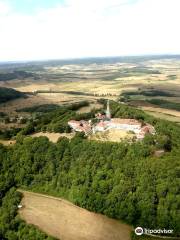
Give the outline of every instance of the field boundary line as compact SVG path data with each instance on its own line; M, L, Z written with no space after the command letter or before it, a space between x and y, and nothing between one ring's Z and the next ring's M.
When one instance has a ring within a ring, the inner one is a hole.
M45 197L46 198L55 200L60 201L64 203L79 209L82 211L84 211L91 212L88 210L78 206L73 203L72 203L69 201L59 197L56 197L40 193L38 193L34 192L21 189L17 189L17 191L23 194L24 193L28 193L35 196ZM90 213L98 214L100 213L96 213L92 212Z

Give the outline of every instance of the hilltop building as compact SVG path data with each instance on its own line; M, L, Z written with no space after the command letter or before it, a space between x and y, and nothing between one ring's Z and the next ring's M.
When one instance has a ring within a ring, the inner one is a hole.
M111 129L117 129L121 130L132 131L136 133L138 133L141 128L141 123L138 121L134 119L127 119L113 118L113 119L102 121L101 121L94 126L94 132L99 131L105 131Z
M97 113L95 116L98 121L96 124L92 124L91 121L83 121L85 120L78 121L72 120L68 122L68 125L75 131L80 132L84 132L86 135L98 132L103 132L112 129L128 131L133 131L136 135L137 140L140 140L144 138L147 133L154 134L155 134L155 130L153 126L149 124L147 124L143 126L141 122L135 119L127 119L115 118L111 118L110 106L109 105L109 101L108 99L107 104L106 114Z

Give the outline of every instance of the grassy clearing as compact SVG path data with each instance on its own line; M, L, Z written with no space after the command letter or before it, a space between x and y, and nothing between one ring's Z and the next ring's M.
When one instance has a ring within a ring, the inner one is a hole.
M50 141L54 143L56 143L60 137L65 137L70 139L74 137L74 133L58 133L42 132L38 132L40 133L35 133L30 136L33 137L39 137L43 136L48 138L49 140Z
M112 130L108 130L104 132L98 132L89 136L89 140L103 141L120 142L124 139L129 139L129 140L133 138L134 134L132 133L130 133L126 131L121 130L111 129Z
M131 227L116 220L107 217L100 214L93 213L86 210L82 208L78 207L67 201L60 198L51 197L46 195L23 191L23 196L22 205L24 206L19 212L21 218L25 220L28 224L32 224L38 227L49 235L51 235L59 239L64 240L104 240L130 240Z

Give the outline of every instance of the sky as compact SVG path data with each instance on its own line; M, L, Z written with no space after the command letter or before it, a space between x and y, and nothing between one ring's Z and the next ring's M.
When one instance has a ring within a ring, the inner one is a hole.
M160 54L180 54L180 30L179 32L180 16L179 12L180 6L180 0L0 0L0 61L10 61L59 59L89 57L115 56Z

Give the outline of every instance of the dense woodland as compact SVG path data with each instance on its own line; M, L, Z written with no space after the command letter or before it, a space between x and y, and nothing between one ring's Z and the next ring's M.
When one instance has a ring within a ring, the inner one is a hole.
M33 138L24 136L27 134L27 128L22 130L17 136L17 142L13 147L7 148L0 144L0 212L0 238L5 239L50 239L31 226L25 224L16 216L17 206L21 197L15 190L17 187L62 197L71 201L81 207L127 222L135 227L139 225L148 228L160 228L173 229L176 237L180 232L180 224L179 205L180 201L179 186L180 168L179 164L180 150L180 126L167 121L156 119L137 109L113 102L111 102L112 116L118 117L136 118L143 122L148 122L154 125L157 132L155 136L147 135L143 141L135 142L129 144L126 140L119 143L89 141L83 134L79 133L71 140L64 138L59 139L57 144L52 143L45 137ZM64 127L61 131L66 131L67 121L73 118L79 119L93 117L93 111L88 114L77 114L76 112L78 105L65 108L63 108L38 116L35 120L30 123L33 131L37 131L42 128L48 129L57 125L59 120ZM154 157L155 150L164 149L165 153L162 157Z
M12 71L14 72L6 72L4 73L0 72L0 81L7 81L17 79L23 79L27 78L32 77L35 75L30 72L23 71L17 70Z
M33 112L40 113L48 113L52 111L57 110L60 108L59 105L53 104L45 104L41 105L37 105L30 107L22 108L16 111L20 112L35 113Z
M7 140L11 140L9 139L15 138L18 133L21 135L27 135L32 133L41 131L58 132L60 133L65 132L70 132L71 130L67 124L67 122L71 119L87 119L92 117L93 119L95 111L93 111L90 113L77 115L75 111L80 108L89 105L89 102L85 101L81 101L83 102L76 103L66 106L59 106L55 104L47 104L20 109L19 112L26 112L32 114L32 118L28 121L26 127L22 129L20 128L16 128L6 129L0 130L0 139ZM0 117L4 118L4 120L7 116L0 112Z
M8 102L6 101L17 99L15 98L25 97L25 94L10 88L8 88L0 87L0 103L1 103Z
M21 134L26 135L30 134L34 132L44 131L53 132L57 132L61 133L66 132L70 132L71 130L68 125L67 122L72 119L76 119L76 120L93 118L94 116L94 111L90 112L91 113L80 114L76 114L76 110L77 110L82 107L90 105L87 101L83 101L79 103L75 103L68 106L59 106L51 104L52 105L42 105L38 107L34 107L26 109L22 109L22 111L31 112L34 116L34 120L29 122L26 127L22 129Z
M173 102L161 99L151 99L146 102L148 102L155 105L158 105L159 107L167 109L168 107L168 109L172 109L175 110L180 111L180 103Z
M175 97L176 95L172 93L166 91L153 89L143 90L139 89L138 91L127 91L122 93L121 95L126 97L127 95L127 97L139 95L148 96L154 97L158 96L171 97Z
M32 225L28 225L17 216L17 207L19 203L21 200L21 195L19 192L18 193L14 187L12 187L6 193L3 199L1 194L0 211L0 238L1 240L5 239L12 240L55 240L55 238L47 236L46 234L40 231Z

